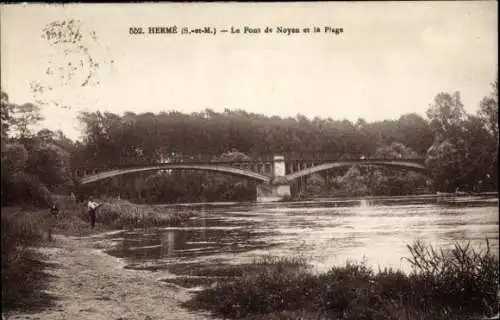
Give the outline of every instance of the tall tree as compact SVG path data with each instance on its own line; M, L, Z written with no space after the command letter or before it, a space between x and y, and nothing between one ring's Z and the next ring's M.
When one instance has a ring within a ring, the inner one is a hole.
M449 139L453 142L456 142L456 139L459 139L463 124L467 118L467 114L461 101L459 91L452 94L446 93L440 93L435 96L434 103L429 108L426 113L431 123L431 127L436 135L437 138L442 140Z

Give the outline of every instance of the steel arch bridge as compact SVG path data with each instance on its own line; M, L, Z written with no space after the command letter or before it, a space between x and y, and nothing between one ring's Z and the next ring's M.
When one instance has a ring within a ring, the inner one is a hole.
M316 173L336 168L347 167L355 165L364 165L381 166L426 173L428 170L424 163L424 159L418 158L416 159L367 159L314 161L308 160L290 160L288 163L284 161L255 161L233 162L192 163L172 163L146 166L134 167L114 168L109 170L95 169L85 169L76 173L78 182L83 185L118 176L135 173L165 170L191 170L211 172L219 172L225 174L233 175L263 183L289 183L296 179Z

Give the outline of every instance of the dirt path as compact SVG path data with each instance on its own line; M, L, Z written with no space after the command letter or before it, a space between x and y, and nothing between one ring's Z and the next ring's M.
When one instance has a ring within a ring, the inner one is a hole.
M140 271L123 269L123 264L117 259L104 253L98 249L99 236L78 238L56 235L54 247L39 249L48 256L49 261L58 265L57 267L49 268L48 272L54 276L50 285L48 293L56 297L56 305L42 312L35 314L10 314L7 319L62 319L125 320L139 319L144 320L171 319L210 319L208 315L192 313L180 307L180 303L190 298L184 289L158 280L166 275L160 272Z

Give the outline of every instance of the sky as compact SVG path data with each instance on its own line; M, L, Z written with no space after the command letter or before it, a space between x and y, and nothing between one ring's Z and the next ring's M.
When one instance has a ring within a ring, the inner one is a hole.
M207 108L220 112L226 109L242 109L249 112L286 117L301 114L307 117L374 121L399 118L403 114L415 112L423 116L437 93L459 91L466 110L475 113L482 98L489 94L498 69L497 1L446 2L388 2L246 3L108 4L0 5L1 90L8 94L10 102L19 104L34 102L41 106L45 120L41 125L53 130L61 130L72 139L81 137L81 127L76 117L80 111L105 111L122 114L126 111L138 113L176 110L187 113L203 111ZM82 37L69 44L55 44L41 37L50 22L76 20ZM206 27L216 28L216 34L180 34L182 28ZM148 34L148 27L177 26L178 34ZM277 27L300 29L296 34L277 33ZM342 28L342 33L325 32L325 27ZM142 28L144 34L130 34L130 27ZM260 29L260 33L243 33L245 27ZM240 29L241 33L231 33L231 28ZM266 27L273 28L271 33L264 32ZM322 32L313 32L316 26Z

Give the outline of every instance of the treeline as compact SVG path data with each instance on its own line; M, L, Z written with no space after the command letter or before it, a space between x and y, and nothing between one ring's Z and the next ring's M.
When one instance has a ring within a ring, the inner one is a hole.
M388 120L380 122L367 123L361 118L355 124L347 120L337 120L316 118L312 120L300 115L294 118L269 117L240 110L226 110L220 114L208 109L204 112L188 114L173 111L156 114L150 113L136 114L128 112L121 116L111 113L94 112L81 114L80 119L85 128L82 152L78 165L100 165L107 166L154 163L166 157L207 160L206 156L216 156L234 149L254 159L269 158L276 154L283 155L288 158L313 158L317 157L340 158L372 157L378 148L399 142L424 157L428 149L433 144L434 134L428 122L417 114L404 115L398 120Z
M387 120L368 123L360 118L354 123L349 121L317 118L309 119L301 115L291 118L269 117L240 110L226 110L220 113L209 109L198 113L187 114L174 111L170 112L137 114L129 112L120 115L104 112L83 112L78 116L84 128L82 141L74 142L66 138L63 133L44 130L34 133L29 130L30 125L40 120L39 109L31 104L20 105L9 104L7 94L2 93L2 168L6 164L8 175L23 172L37 178L51 190L70 186L74 183L70 173L78 167L105 168L156 163L160 161L232 159L264 159L278 154L290 158L327 158L331 159L388 158L406 158L425 157L430 176L384 168L356 167L341 172L324 187L338 190L343 189L353 194L388 195L410 193L418 186L428 186L434 191L476 191L497 190L498 176L498 105L497 82L494 82L492 93L481 101L476 114L467 114L458 93L439 93L428 109L426 119L417 114L406 114L395 120ZM115 194L145 202L210 201L246 199L255 195L254 185L237 178L205 173L176 173L164 172L114 178L94 185L89 191L111 195ZM312 186L323 178L319 175L309 178ZM2 176L2 183L12 178Z

